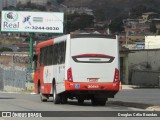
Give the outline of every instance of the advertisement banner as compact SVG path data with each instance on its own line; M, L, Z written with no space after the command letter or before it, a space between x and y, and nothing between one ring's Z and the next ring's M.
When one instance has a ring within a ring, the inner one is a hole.
M63 33L63 27L64 17L64 13L58 12L34 12L16 11L2 11L1 22L1 31L8 32L34 32L51 33Z

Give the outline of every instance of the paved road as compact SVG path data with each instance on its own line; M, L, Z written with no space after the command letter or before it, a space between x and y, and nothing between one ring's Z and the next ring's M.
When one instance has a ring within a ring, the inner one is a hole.
M160 107L160 88L158 89L149 88L145 89L127 89L123 90L116 94L116 95L114 99L110 99L114 101L116 100L117 101L129 102L142 103L146 104L159 105Z
M126 89L121 91L116 95L114 99L111 99L109 100L117 105L119 105L131 107L140 108L151 111L160 111L160 89L155 89L151 88L153 89Z
M82 105L78 105L77 101L69 101L69 103L64 105L65 104L59 105L55 105L53 104L51 99L47 102L42 103L40 100L39 95L22 94L14 93L6 93L0 92L0 111L143 111L143 109L136 108L130 107L131 106L126 107L120 104L115 104L118 102L116 101L129 102L139 102L148 103L150 100L150 103L155 103L156 105L156 102L160 96L155 96L159 89L150 90L148 89L140 89L134 90L136 89L132 90L124 90L120 92L116 95L114 99L109 99L109 102L106 103L106 106L92 106L90 102L91 101L84 101L86 102ZM55 118L53 119L64 120L76 119L78 120L85 119L87 118L73 118L75 117L69 118L65 118L61 117L59 118ZM89 120L94 120L98 119L101 120L105 120L107 119L102 117L100 118L91 118L91 117L86 119ZM115 120L122 120L122 118L116 118L113 117L108 119ZM0 118L0 120L11 120L8 118ZM160 118L154 118L151 120L157 120ZM139 118L135 120L143 120L142 118L140 119ZM151 97L151 99L148 95L148 92ZM136 118L131 118L131 120L135 119ZM123 120L128 120L124 118L123 118ZM16 120L17 120L17 118L13 118ZM38 120L41 120L39 117ZM144 118L147 119L149 120L149 118ZM52 118L48 118L46 119L50 119ZM32 119L34 120L36 118ZM42 120L44 119L43 117Z
M77 101L69 101L69 103L68 104L54 105L52 101L52 97L48 102L43 102L43 104L40 100L39 95L22 94L12 93L0 93L0 111L15 111L13 110L20 111L55 111L119 111L124 110L129 111L138 110L142 110L140 109L132 108L115 105L108 103L107 102L106 106L92 106L90 101L84 101L86 102L82 105L78 105Z

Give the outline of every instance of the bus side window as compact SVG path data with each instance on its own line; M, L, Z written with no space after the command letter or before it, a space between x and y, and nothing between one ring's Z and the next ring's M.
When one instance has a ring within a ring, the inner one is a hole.
M53 45L49 46L48 45L47 58L47 65L52 65L53 63L53 58L54 50Z
M65 63L66 50L66 41L64 42L63 53L63 63Z
M66 42L62 42L60 43L59 44L59 45L58 49L59 47L58 52L59 52L58 61L59 64L63 64L65 61L65 56L66 46Z
M40 51L40 66L44 65L43 64L43 48L41 48Z
M54 65L55 61L55 57L54 59L55 55L54 56L55 52L54 54L55 50L55 46L52 46L52 53L53 51L52 56L52 65Z
M58 43L58 62L57 60L58 64L61 64L61 43Z
M57 64L58 60L58 44L55 44L53 47L52 60L52 64L55 65Z
M44 65L47 65L48 53L47 55L48 49L46 46L44 49L44 56L43 54L44 61Z
M46 65L46 47L42 48L40 50L40 66Z

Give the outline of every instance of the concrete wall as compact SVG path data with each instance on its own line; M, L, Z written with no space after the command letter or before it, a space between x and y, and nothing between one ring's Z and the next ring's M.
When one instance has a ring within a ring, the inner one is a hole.
M129 69L131 69L136 68L141 70L145 69L143 70L147 69L159 71L160 69L160 49L155 49L157 50L143 50L131 51L131 53L129 53L128 58L129 56L128 60L129 64ZM147 62L148 64L150 66L147 66Z
M159 86L159 81L160 71L141 71L135 70L134 72L133 70L132 77L132 83L135 85L142 86L146 86L150 87L155 86Z
M129 56L128 54L128 59L129 75L129 82L130 84L134 84L139 85L137 84L143 85L141 84L147 85L151 84L153 82L155 86L157 83L157 82L160 70L160 49L153 49L151 50L138 50L130 51Z

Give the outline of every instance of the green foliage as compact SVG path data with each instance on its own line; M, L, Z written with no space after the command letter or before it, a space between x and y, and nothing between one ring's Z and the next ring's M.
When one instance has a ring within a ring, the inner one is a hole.
M157 31L156 25L153 21L150 25L150 32L152 33L156 33Z
M62 4L65 0L56 0L58 4Z
M96 18L98 21L102 21L106 20L105 9L101 8L100 8L96 10L95 9L94 15L95 13Z
M7 6L9 7L4 7L3 10L16 10L16 7L12 6Z
M27 12L29 10L33 10L37 9L35 10L45 11L46 9L46 7L41 5L37 5L33 3L29 2L26 3L28 4L23 5L25 4L21 4L21 2L18 2L17 5L16 9L19 10L25 10L25 12L27 8ZM48 4L49 4L49 3L48 2Z
M123 31L124 31L123 22L122 20L124 19L121 17L116 17L118 18L113 19L109 26L109 30L110 29L112 33L119 33Z
M51 6L52 3L51 2L47 2L46 6L47 4L47 6Z
M1 47L0 50L0 52L8 51L9 52L13 52L13 50L9 48L5 47Z
M130 14L129 18L133 19L137 19L139 17L143 15L141 14L147 12L147 7L143 5L138 5L140 6L137 6L133 8L130 10Z
M83 30L84 28L91 27L93 24L94 17L90 15L84 14L79 15L81 14L75 14L77 13L73 14L65 15L65 32L68 33L72 32L76 30Z

